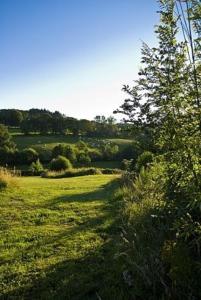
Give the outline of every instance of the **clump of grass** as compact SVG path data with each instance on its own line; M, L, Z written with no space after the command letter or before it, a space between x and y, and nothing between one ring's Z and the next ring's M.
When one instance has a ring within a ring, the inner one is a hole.
M14 172L12 172L5 168L0 168L0 190L4 189L15 184L15 176Z
M169 292L166 280L164 263L161 257L161 250L166 237L165 234L167 228L165 222L163 221L164 197L162 176L163 168L159 165L155 165L148 169L142 168L138 176L133 174L134 180L131 175L124 174L122 181L123 187L115 195L116 198L124 198L124 205L122 209L123 230L122 231L122 243L123 249L120 255L123 259L127 269L126 271L135 283L131 292L134 295L139 297L139 299L162 299ZM153 294L153 298L148 297Z
M42 173L42 177L45 178L64 178L82 176L93 175L110 174L114 174L119 175L117 174L122 174L122 170L116 169L103 169L95 168L91 167L93 168L78 168L72 169L74 168L64 171L47 171Z
M80 176L93 175L100 175L102 174L101 170L94 168L82 168L78 169L72 169L65 171L48 171L43 173L42 176L44 178L64 178Z

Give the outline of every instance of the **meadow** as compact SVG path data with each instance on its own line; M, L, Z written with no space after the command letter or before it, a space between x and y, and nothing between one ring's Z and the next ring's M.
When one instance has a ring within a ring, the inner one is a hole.
M0 236L0 263L0 283L1 299L112 299L125 299L125 287L123 286L121 265L116 263L115 256L119 246L120 233L119 213L120 203L113 198L118 185L119 176L115 175L97 175L63 179L46 179L38 177L22 177L16 179L16 184L10 188L0 192Z
M32 148L45 147L49 149L51 149L59 143L64 143L72 145L76 143L80 140L79 136L75 137L70 135L41 135L37 134L29 135L28 136L24 135L19 132L19 134L14 131L13 132L11 129L9 130L13 138L13 140L16 144L18 148L18 149L22 149L30 147ZM133 142L133 140L131 139L115 138L106 139L100 138L96 140L105 140L114 143L119 146L120 150L124 148ZM80 139L86 142L93 142L95 138L86 138L84 137Z

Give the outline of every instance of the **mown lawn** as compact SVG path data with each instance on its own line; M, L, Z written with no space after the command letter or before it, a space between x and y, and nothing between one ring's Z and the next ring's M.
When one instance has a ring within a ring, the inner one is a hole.
M18 178L16 186L9 190L0 193L0 298L4 299L109 299L129 299L125 294L125 288L122 278L122 268L115 258L119 245L119 216L118 212L120 204L114 200L113 196L118 185L118 177L113 175L98 175L74 178L60 179L44 179L35 177L25 178Z

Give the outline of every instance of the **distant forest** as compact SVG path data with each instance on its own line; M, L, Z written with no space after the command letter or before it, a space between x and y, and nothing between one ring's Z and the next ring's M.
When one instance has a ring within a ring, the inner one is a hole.
M44 135L49 134L73 134L74 136L83 135L91 137L115 137L123 135L125 136L129 125L121 123L117 123L116 119L112 116L107 118L104 116L96 116L93 121L85 119L81 119L79 120L75 118L66 116L65 114L61 114L59 111L51 112L49 110L43 109L17 110L19 109L0 109L0 123L5 125L9 127L19 127L24 134L39 133Z

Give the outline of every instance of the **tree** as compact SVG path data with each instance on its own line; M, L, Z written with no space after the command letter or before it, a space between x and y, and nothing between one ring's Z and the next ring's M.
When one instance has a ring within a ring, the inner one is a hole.
M155 135L155 140L163 153L169 170L170 180L174 186L172 189L175 190L175 185L180 186L179 179L184 181L188 178L187 186L193 179L198 191L200 187L199 176L198 160L200 148L199 144L200 132L200 116L199 97L200 91L195 78L195 59L191 58L195 55L193 54L188 58L189 51L192 47L192 40L177 41L177 34L179 31L178 17L175 12L176 6L176 1L170 0L160 0L160 7L161 23L157 27L156 32L158 39L158 47L152 49L144 43L142 50L142 67L139 73L139 77L134 87L124 86L124 89L130 97L123 104L118 111L123 113L127 116L129 120L140 127L144 126L148 126L154 129ZM187 20L184 22L189 24L190 20L187 13ZM192 48L192 54L196 51ZM174 165L174 173L172 168Z
M14 143L11 140L11 135L10 135L8 130L6 126L1 124L0 125L0 148L9 147L7 148L12 148L14 147Z
M58 156L58 157L53 159L50 163L50 169L54 171L60 171L68 169L71 169L72 167L72 166L69 160L66 158L62 156Z
M52 132L56 134L64 134L66 129L65 116L60 113L61 112L55 111L52 115L51 126Z
M200 261L201 231L200 213L201 207L201 163L200 156L201 112L200 108L201 82L201 39L201 2L197 0L160 0L160 22L156 29L158 45L152 49L144 43L142 50L142 67L139 72L139 78L135 83L134 87L124 86L124 90L129 96L117 111L125 115L127 120L132 124L141 129L145 127L151 128L154 134L155 146L159 148L160 153L150 173L143 168L139 177L134 183L135 189L130 190L135 200L136 187L142 186L142 195L149 190L143 178L152 176L150 182L153 188L157 188L157 181L152 181L153 177L158 177L153 172L159 172L162 186L159 190L159 200L164 202L164 207L156 210L156 218L158 219L152 229L152 233L161 233L164 229L160 230L160 226L165 228L163 246L158 246L159 254L154 258L155 247L151 251L151 240L147 246L148 254L144 253L138 264L131 255L131 267L137 270L134 274L135 282L139 282L144 273L140 269L149 271L153 279L153 287L151 281L143 287L148 290L148 296L153 296L154 299L171 299L175 298L182 299L200 299L200 266L197 266L197 261ZM146 231L141 217L136 229L130 228L130 233L125 237L131 238L132 245L129 250L138 254L138 242L143 242L143 233L138 233L140 226L145 233ZM151 154L144 153L138 160L137 169L152 159ZM162 273L158 268L160 279L157 283L157 275L153 277L153 270L161 264ZM165 257L167 261L160 260L160 255L164 249L164 244L167 251ZM146 200L152 198L147 195L140 200L141 204L146 206ZM151 213L146 210L143 216L147 220ZM131 227L130 216L134 210L129 211L128 222ZM148 262L153 253L150 266ZM145 272L144 279L149 278ZM188 275L184 280L183 273ZM137 212L141 205L135 208ZM140 268L145 261L145 267ZM135 273L140 274L138 279ZM167 295L162 295L164 290ZM132 202L136 202L129 196ZM141 290L143 295L147 293Z
M18 127L21 123L23 119L23 115L21 111L14 109L7 109L9 110L4 109L2 110L0 110L0 123L2 123L8 126L13 126Z

